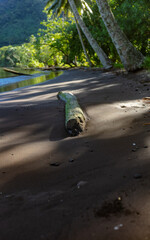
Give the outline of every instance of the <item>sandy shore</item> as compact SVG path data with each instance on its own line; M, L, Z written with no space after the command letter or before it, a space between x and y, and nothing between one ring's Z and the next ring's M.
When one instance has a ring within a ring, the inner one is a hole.
M86 70L68 70L62 75L43 84L28 87L0 94L0 217L0 240L92 240L150 240L150 235L150 127L150 104L142 98L150 96L150 80L145 71L132 74ZM64 104L57 100L56 94L60 91L72 91L77 97L86 114L90 119L87 124L86 131L77 137L69 137L64 128Z

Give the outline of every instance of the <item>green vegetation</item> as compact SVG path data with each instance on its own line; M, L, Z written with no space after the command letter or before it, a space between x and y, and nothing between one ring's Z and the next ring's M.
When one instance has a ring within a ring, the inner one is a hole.
M150 69L150 57L146 57L144 62L143 67L146 69Z
M149 19L150 7L148 1L134 0L112 0L110 1L111 5L111 8L117 21L119 25L133 45L145 56L149 53L150 53L150 44L148 41L149 37L149 33L150 17ZM89 28L93 35L101 45L107 55L109 55L112 60L116 62L116 61L120 62L120 60L116 50L110 38L103 22L101 18L100 17L97 5L96 3L91 5L92 10L94 14L92 14L89 18L85 11L85 21L89 27Z
M88 66L88 63L84 54L77 31L75 22L73 17L67 18L63 17L55 18L52 17L53 13L47 14L47 19L42 22L37 34L32 30L30 36L29 41L20 45L13 45L14 42L9 38L11 45L0 47L0 66L17 66L34 67L57 66ZM113 13L119 25L133 45L146 57L145 61L143 65L146 68L150 68L150 61L149 52L150 52L148 39L149 37L149 2L145 0L144 1L140 0L111 0L110 2ZM84 11L82 15L83 20L95 39L107 55L112 61L115 67L122 67L121 61L102 20L99 13L97 5L95 0L93 0L90 6L92 13ZM82 32L83 41L89 57L94 66L102 66L97 55L88 42ZM36 1L31 1L24 1L34 5ZM17 34L20 39L17 43L21 42L21 33ZM34 18L35 24L37 23L36 18ZM32 14L37 11L35 9ZM2 22L2 14L0 20ZM12 34L10 30L8 34ZM2 0L0 4L4 3ZM15 2L18 4L19 0ZM18 27L18 32L19 30L21 27ZM40 4L42 1L38 1ZM31 29L33 26L31 23ZM3 39L3 33L1 39ZM28 18L29 22L30 18Z
M40 26L40 22L44 19L46 19L46 18L45 14L41 11L43 10L46 3L46 0L26 0L22 1L18 0L0 0L0 24L1 28L0 33L0 47L4 46L24 43L29 41L29 38L31 34L36 34Z

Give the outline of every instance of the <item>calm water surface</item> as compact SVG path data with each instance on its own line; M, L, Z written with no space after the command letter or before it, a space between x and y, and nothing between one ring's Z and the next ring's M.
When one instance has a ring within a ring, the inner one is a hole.
M19 88L27 86L32 85L38 84L54 78L62 74L62 71L52 72L54 71L47 71L45 72L36 70L24 70L17 68L14 69L14 70L22 72L20 73L32 74L31 76L27 76L23 75L18 76L18 75L7 72L5 72L1 67L0 69L0 92L4 92L13 90Z

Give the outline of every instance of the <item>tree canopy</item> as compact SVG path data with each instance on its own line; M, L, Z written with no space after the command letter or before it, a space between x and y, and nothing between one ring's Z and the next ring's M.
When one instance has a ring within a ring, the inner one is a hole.
M0 48L0 65L3 66L17 66L15 65L30 67L50 66L57 65L61 66L66 65L71 66L80 65L88 66L78 35L74 19L72 18L65 18L63 14L56 18L57 19L52 18L52 11L50 14L46 13L47 19L41 22L41 27L39 27L35 34L31 31L33 33L30 37L28 42L20 45L14 45L10 38L11 45ZM149 5L149 1L136 0L138 1L130 0L111 0L109 2L116 20L119 25L133 45L137 49L145 56L149 59L150 46L149 41L149 27L150 23L149 16L150 7ZM121 66L121 62L114 45L108 33L100 14L95 0L93 0L90 6L92 13L84 11L82 15L82 18L94 38L113 62L116 65ZM83 33L82 34L83 41L91 61L94 66L102 66L97 55L91 47ZM1 1L1 6L5 1ZM11 36L11 31L8 32ZM146 61L149 65L149 60ZM2 35L1 41L3 38L3 33ZM36 19L34 19L34 20L36 24ZM43 2L39 0L40 3ZM18 0L15 2L18 3Z

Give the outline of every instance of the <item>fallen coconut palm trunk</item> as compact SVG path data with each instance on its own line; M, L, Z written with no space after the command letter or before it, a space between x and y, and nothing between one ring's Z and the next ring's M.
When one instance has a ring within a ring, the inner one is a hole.
M2 69L7 72L8 72L19 75L24 75L31 76L31 74L22 73L11 69L5 68Z
M59 92L57 96L57 97L65 102L65 126L67 131L70 135L75 136L79 134L80 132L84 131L86 123L86 119L82 110L78 103L77 98L72 93L64 92Z

